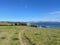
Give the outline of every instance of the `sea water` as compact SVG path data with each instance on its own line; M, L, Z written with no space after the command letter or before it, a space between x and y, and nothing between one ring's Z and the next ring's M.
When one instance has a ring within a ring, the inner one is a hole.
M35 24L39 26L38 27L46 26L48 28L60 28L60 23L52 23L44 22L40 22L42 23L37 23Z

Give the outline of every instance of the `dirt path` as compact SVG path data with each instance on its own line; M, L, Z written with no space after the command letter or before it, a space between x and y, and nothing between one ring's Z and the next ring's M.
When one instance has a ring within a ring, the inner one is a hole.
M24 42L24 38L23 35L25 30L23 30L19 32L19 36L20 44L23 45L27 45L25 41Z

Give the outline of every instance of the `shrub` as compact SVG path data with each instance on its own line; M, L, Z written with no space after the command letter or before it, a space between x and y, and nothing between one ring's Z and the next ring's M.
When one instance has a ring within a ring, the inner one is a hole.
M37 25L29 25L32 27L37 27Z
M1 37L1 39L5 39L5 37Z
M36 45L34 43L31 45Z
M40 35L37 33L35 33L35 35Z
M11 40L20 40L18 38L14 38Z

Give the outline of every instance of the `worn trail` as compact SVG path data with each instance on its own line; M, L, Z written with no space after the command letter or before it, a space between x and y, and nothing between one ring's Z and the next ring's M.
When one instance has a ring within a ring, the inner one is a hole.
M23 30L19 32L19 40L21 45L27 45L25 41L22 39L24 39L23 35L25 30Z

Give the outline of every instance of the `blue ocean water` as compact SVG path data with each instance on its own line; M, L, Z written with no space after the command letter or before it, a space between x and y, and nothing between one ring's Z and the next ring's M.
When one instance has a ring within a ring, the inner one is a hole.
M35 24L39 26L38 27L46 26L48 28L60 28L60 23L56 22L51 23L53 22L40 22Z

